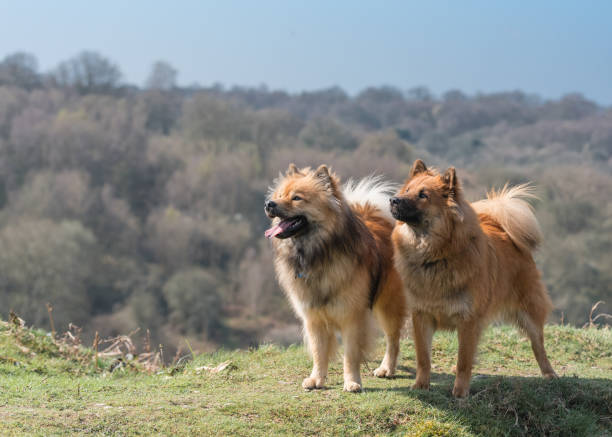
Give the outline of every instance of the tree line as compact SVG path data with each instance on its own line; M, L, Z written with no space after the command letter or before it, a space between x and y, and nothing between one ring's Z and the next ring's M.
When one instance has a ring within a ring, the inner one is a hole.
M545 236L545 244L536 257L556 307L554 319L576 324L584 323L594 302L606 300L603 312L612 310L612 109L600 106L576 93L551 101L517 91L469 96L456 89L437 97L421 86L406 91L391 87L369 87L353 97L338 87L294 94L264 87L177 86L177 70L164 61L156 62L143 88L123 83L119 66L96 52L82 52L47 72L39 72L34 55L16 52L0 61L0 316L6 318L11 308L34 325L49 328L46 302L52 303L56 326L62 330L70 321L84 328L85 335L126 333L137 327L150 330L155 342L176 348L187 338L200 349L221 345L242 346L266 340L294 341L296 321L274 279L270 245L261 237L267 224L262 208L268 185L291 161L301 166L328 163L344 178L380 173L401 183L416 157L436 166L457 166L470 200L480 199L491 186L533 181L541 199L534 205Z

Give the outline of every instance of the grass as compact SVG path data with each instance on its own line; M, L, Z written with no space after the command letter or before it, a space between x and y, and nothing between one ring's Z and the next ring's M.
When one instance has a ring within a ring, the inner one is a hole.
M396 379L383 380L367 375L369 369L364 368L364 392L359 394L342 393L342 369L339 359L331 366L327 390L307 392L300 388L301 379L310 371L310 359L301 345L284 348L268 345L252 350L223 351L198 356L191 362L149 374L139 364L120 366L111 373L112 360L95 358L93 351L79 347L62 348L45 333L0 322L0 435L56 435L79 434L108 435L282 435L395 434L413 436L488 436L543 435L591 436L612 435L612 332L609 328L579 329L567 326L549 326L546 330L546 343L553 366L562 377L554 382L541 379L528 342L511 327L489 328L481 344L470 396L467 400L454 400L450 394L453 378L450 371L456 359L457 337L449 333L438 333L434 340L432 389L426 392L408 389L414 380L414 352L411 340L403 341L401 366ZM228 367L217 373L208 369L229 361ZM373 370L378 363L370 361L367 366ZM382 342L375 356L382 356Z

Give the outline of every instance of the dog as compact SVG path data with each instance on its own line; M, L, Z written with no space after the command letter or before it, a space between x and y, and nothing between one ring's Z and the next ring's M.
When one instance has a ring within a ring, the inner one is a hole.
M350 392L362 391L360 368L368 353L373 334L372 315L380 322L386 337L386 352L381 364L373 373L379 377L392 377L396 369L401 331L407 311L401 280L392 260L391 232L395 221L388 211L388 198L396 189L375 177L366 178L357 184L350 182L341 189L338 177L324 164L314 170L308 167L299 169L292 163L286 172L276 180L265 203L265 212L272 221L272 227L265 232L265 236L273 240L277 278L297 315L303 322L305 338L313 358L313 367L310 376L303 380L302 387L306 389L322 389L326 382L329 361L335 354L337 331L341 334L344 347L344 390Z
M544 378L556 378L555 373L546 355L543 338L543 326L552 307L551 302L534 261L532 254L542 239L540 228L530 206L524 199L534 197L532 188L527 184L490 192L486 199L471 204L464 198L455 169L451 167L443 174L427 168L423 161L417 160L413 165L409 176L397 195L390 199L390 209L397 222L392 235L396 267L402 278L410 308L417 363L416 379L413 389L429 389L431 361L430 360L432 336L437 329L457 329L459 346L455 380L452 393L456 397L468 396L473 363L480 335L488 323L497 317L514 323L529 336L534 354Z

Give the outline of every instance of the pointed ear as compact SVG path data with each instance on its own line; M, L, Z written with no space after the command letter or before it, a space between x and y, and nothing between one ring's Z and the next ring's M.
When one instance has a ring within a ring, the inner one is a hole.
M457 178L455 168L450 166L446 171L442 177L442 180L445 186L448 190L448 194L443 195L448 198L447 203L451 211L459 222L464 222L464 214L462 209L460 200L458 198L460 193L460 189L459 182Z
M320 165L315 171L315 176L320 179L325 181L330 179L330 175L328 167L325 165Z
M449 167L446 171L442 177L443 182L449 191L449 197L456 197L459 192L459 182L456 176L456 172L454 167Z
M288 176L296 174L301 174L298 167L293 163L291 163L288 168L286 172L287 177Z
M410 178L411 178L420 173L428 171L427 170L427 168L425 164L422 160L418 159L414 161L414 163L410 172Z
M316 178L320 179L323 183L326 189L335 194L337 190L337 178L331 173L329 168L325 165L320 165L314 172Z

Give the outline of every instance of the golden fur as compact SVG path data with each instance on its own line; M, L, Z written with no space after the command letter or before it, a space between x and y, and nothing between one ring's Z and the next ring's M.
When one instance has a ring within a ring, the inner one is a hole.
M344 346L344 390L353 392L361 390L360 366L366 356L373 332L371 324L372 314L379 320L386 336L387 350L381 365L373 372L380 377L394 376L398 357L400 332L407 312L400 278L392 261L392 247L390 239L394 223L387 206L390 186L372 178L340 188L338 178L324 165L315 170L308 168L299 169L292 164L287 172L277 180L266 203L266 212L273 221L267 236L272 237L275 254L275 268L279 282L304 326L306 339L313 358L313 368L310 376L304 379L302 386L307 389L322 388L326 381L329 360L333 357L336 344L336 331L341 333ZM307 228L290 237L280 232L281 222L291 221L291 217L306 217Z
M529 187L524 185L489 193L488 198L471 204L465 200L453 168L448 169L443 175L429 169L418 159L414 164L410 175L397 196L391 199L391 211L398 220L392 235L396 266L402 277L411 311L417 359L417 373L414 388L428 388L430 377L430 353L432 336L436 329L458 329L459 348L453 395L461 398L468 394L473 362L481 332L492 319L499 317L517 324L530 338L533 351L543 376L550 378L556 375L546 355L543 342L543 326L552 306L533 259L532 252L541 240L541 233L536 219L527 203L521 199L533 196Z

